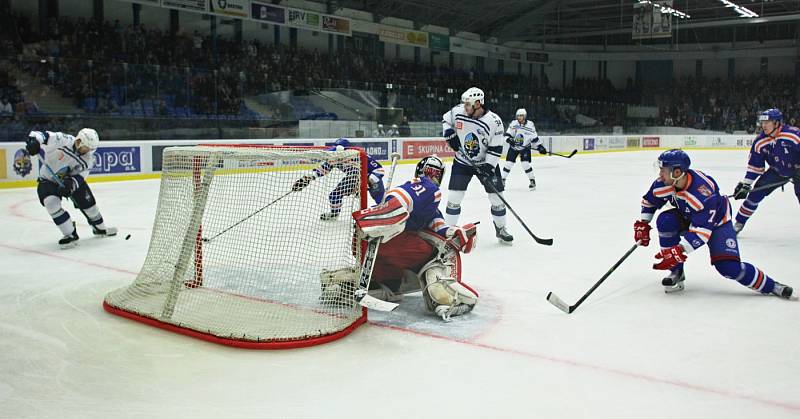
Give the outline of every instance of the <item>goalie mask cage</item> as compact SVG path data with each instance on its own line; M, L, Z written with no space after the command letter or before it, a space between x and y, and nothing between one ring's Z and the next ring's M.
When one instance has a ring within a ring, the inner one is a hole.
M147 257L133 284L108 293L103 306L109 312L167 330L226 345L257 349L293 348L325 343L344 336L366 321L366 310L356 303L351 294L329 302L321 297L320 276L322 272L346 268L358 272L365 245L356 237L351 212L366 208L366 153L358 149L331 151L321 147L241 146L216 145L212 146L170 147L164 150L159 200ZM329 171L300 191L292 191L294 182L320 167ZM338 190L341 197L341 217L322 221L319 214L329 212Z

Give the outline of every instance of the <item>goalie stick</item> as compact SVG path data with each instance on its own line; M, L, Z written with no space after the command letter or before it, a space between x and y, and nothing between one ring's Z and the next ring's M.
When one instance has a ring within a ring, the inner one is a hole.
M516 218L528 233L536 242L540 244L549 246L553 244L553 239L551 238L544 239L537 236L532 232L526 224L516 212L508 203L504 197L500 194L492 183L489 182L485 184L493 191ZM468 162L472 169L477 171L477 167L475 163L461 150L456 153L460 153L463 158Z
M633 253L640 243L636 242L597 282L573 305L568 305L560 298L552 292L549 292L547 296L547 301L566 313L569 314L575 311L614 271Z
M548 151L548 154L565 158L570 158L574 156L577 153L577 149L574 149L569 155L565 155Z
M359 280L359 287L355 292L355 300L362 306L373 310L389 312L396 308L398 304L389 302L373 297L368 294L369 286L381 239L380 237L369 240L365 256L362 265ZM391 165L385 188L387 192L390 190L397 163L401 155L395 152L391 154ZM385 196L381 203L385 202Z

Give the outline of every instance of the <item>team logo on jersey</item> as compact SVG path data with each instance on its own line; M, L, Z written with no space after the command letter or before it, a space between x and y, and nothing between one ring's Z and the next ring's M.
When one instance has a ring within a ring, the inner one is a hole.
M726 246L731 249L736 249L737 245L736 240L732 238L728 238L725 242Z
M467 154L471 158L476 158L480 151L479 141L477 137L474 133L468 133L464 139L464 148Z
M519 135L518 133L514 140L515 144L515 146L520 147L523 145L524 141L524 135L520 133Z
M702 194L702 195L706 197L710 197L712 194L712 192L704 185L700 185L702 186L698 187L698 192Z

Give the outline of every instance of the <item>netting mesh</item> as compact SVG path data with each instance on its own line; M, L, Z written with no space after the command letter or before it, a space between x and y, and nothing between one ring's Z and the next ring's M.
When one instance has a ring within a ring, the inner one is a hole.
M302 341L337 334L363 319L362 309L349 298L326 301L321 298L320 278L323 272L345 268L356 270L360 264L361 245L354 237L354 225L350 213L365 206L364 155L356 150L328 151L311 148L242 147L195 147L165 148L159 201L148 254L140 273L130 286L109 293L104 300L107 308L225 339L237 341L270 342ZM297 180L315 173L319 174L300 192L292 189ZM335 207L341 206L341 217L323 221L320 215L331 211L332 201Z

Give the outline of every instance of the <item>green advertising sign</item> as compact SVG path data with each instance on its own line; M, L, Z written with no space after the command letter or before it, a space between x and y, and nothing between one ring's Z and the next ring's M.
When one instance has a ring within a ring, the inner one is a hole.
M429 33L429 46L431 50L436 51L442 51L449 52L450 48L450 40L449 36L432 33Z

